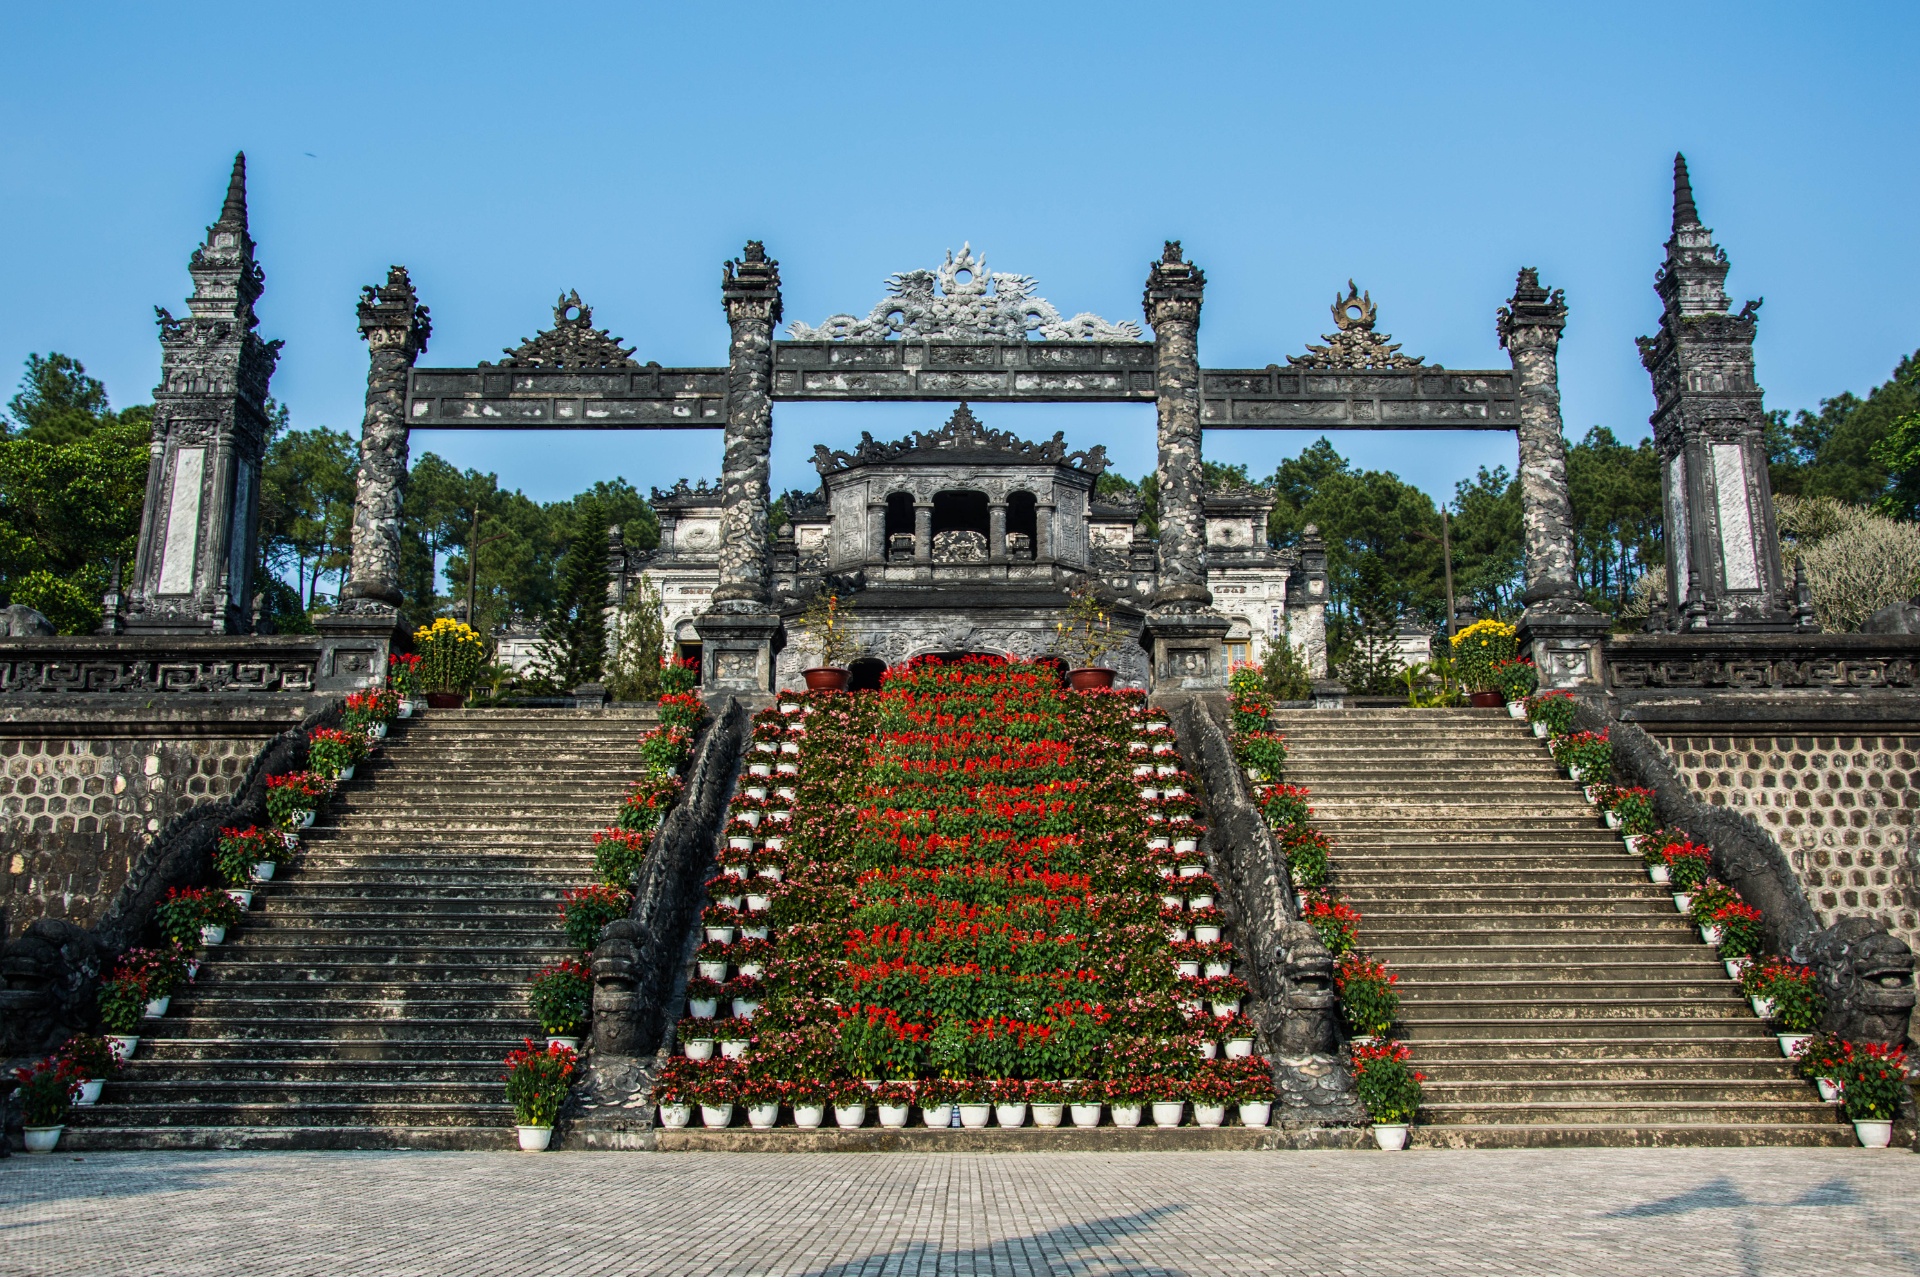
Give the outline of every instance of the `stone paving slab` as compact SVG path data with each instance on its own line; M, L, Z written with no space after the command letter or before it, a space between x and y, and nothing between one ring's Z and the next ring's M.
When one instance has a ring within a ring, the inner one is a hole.
M1517 1151L870 1154L359 1152L121 1152L19 1157L0 1164L0 1271L13 1274L554 1275L573 1274L1022 1275L1321 1274L1920 1274L1920 1161L1911 1151L1687 1149Z

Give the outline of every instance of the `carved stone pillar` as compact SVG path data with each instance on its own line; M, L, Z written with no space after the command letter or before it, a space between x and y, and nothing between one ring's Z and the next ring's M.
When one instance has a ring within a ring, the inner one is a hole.
M867 513L869 535L867 555L867 563L873 565L883 564L888 560L885 526L886 509L884 504L868 502Z
M996 501L989 504L989 563L1005 563L1007 559L1007 504L1003 501Z
M364 287L358 310L359 331L369 344L369 365L352 533L351 576L342 593L342 608L396 607L405 599L400 585L400 492L407 473L409 446L404 401L408 371L426 349L431 327L427 308L418 301L404 266L391 266L385 285Z
M1738 314L1729 314L1724 282L1729 269L1727 257L1700 220L1683 156L1675 156L1673 228L1655 287L1664 305L1658 335L1638 339L1641 358L1651 377L1656 401L1652 435L1662 461L1670 610L1649 625L1675 630L1783 631L1813 625L1796 607L1796 594L1783 569L1769 478L1762 393L1754 378L1753 349L1759 302L1748 302Z
M259 480L268 429L264 403L281 344L259 338L254 307L265 281L248 230L244 154L236 156L223 209L188 266L195 283L187 317L177 320L158 307L163 379L156 388L148 485L124 622L127 631L230 634L250 631L254 572L258 556Z
M915 542L914 563L918 566L927 566L931 564L932 539L932 507L930 503L916 502L914 510L915 520Z
M1055 556L1054 531L1055 506L1050 502L1039 502L1035 508L1035 559L1037 563L1050 563Z
M772 687L772 642L781 622L770 610L767 516L769 501L773 329L782 315L778 263L766 256L762 242L749 241L740 260L729 260L723 268L723 300L731 331L728 390L729 400L722 471L723 502L718 585L712 595L712 607L695 622L703 645L703 682L709 694L722 690L763 691Z
M1144 639L1153 656L1153 688L1222 688L1226 678L1223 643L1230 623L1209 609L1212 599L1205 572L1201 410L1197 333L1205 281L1203 271L1184 260L1178 241L1166 241L1162 258L1151 266L1142 304L1155 338L1160 520L1157 585Z

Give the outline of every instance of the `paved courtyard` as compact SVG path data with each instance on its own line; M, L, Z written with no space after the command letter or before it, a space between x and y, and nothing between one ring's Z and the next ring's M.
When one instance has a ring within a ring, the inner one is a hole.
M792 1155L597 1153L107 1153L21 1157L0 1164L0 1273L547 1274L594 1273L889 1275L1147 1275L1245 1273L1570 1273L1611 1274L1920 1273L1920 1158L1903 1151L1693 1149L1665 1151L1476 1151L997 1155Z

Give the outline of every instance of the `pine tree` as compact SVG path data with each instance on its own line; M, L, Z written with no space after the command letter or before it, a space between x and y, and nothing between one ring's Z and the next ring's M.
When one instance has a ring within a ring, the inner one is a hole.
M588 497L576 505L574 532L558 566L557 603L542 621L534 671L535 683L563 692L603 678L606 655L606 610L607 606L608 522L603 504Z

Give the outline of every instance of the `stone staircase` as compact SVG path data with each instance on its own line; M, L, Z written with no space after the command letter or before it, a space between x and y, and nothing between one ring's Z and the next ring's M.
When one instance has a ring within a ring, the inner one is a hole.
M526 985L538 968L568 953L556 910L559 895L590 878L592 830L608 825L639 766L636 737L657 722L649 710L433 710L395 724L383 750L361 767L307 833L297 865L283 868L227 943L207 950L198 983L174 999L166 1017L146 1022L135 1059L94 1108L75 1108L62 1148L157 1147L506 1147L514 1141L501 1078L503 1056L540 1031L525 1008Z
M1315 823L1334 841L1333 884L1362 915L1362 944L1400 975L1403 1035L1428 1080L1416 1144L1440 1147L1497 1146L1854 1145L1852 1129L1789 1069L1766 1025L1754 1017L1717 958L1555 765L1528 727L1502 711L1358 709L1279 712L1273 719L1289 746L1289 781L1310 788Z

